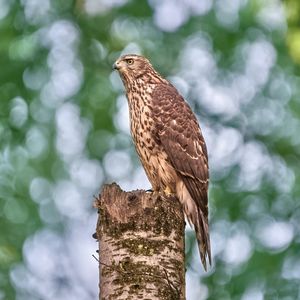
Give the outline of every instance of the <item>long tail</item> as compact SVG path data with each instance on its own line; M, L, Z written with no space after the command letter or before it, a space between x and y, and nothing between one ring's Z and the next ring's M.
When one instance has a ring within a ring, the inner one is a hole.
M207 270L207 257L210 265L211 265L211 250L209 232L208 220L207 216L204 216L201 210L191 196L184 184L181 182L177 187L177 194L179 199L183 206L184 212L190 224L194 227L200 255L201 261L206 272Z
M207 217L206 219L198 207L197 217L195 216L197 219L193 221L194 220L191 220L194 226L198 245L201 261L205 270L206 271L207 271L207 267L206 260L208 257L209 264L211 267L211 249L210 244L209 229Z

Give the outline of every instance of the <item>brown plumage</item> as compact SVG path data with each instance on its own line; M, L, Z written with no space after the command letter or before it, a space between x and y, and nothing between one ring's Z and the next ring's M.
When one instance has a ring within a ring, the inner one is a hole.
M206 271L206 257L211 262L211 255L208 222L208 187L209 177L206 145L196 118L189 106L173 85L159 75L146 58L138 55L124 55L115 62L114 66L119 72L125 87L129 106L131 133L139 156L154 191L164 192L166 194L176 194L183 206L184 212L188 220L194 226L198 243L202 263Z

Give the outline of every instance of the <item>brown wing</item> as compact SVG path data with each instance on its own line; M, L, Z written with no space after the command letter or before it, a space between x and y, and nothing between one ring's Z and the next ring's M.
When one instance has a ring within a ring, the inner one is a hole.
M154 113L157 120L158 132L158 137L165 150L172 165L180 175L190 194L205 217L207 218L208 213L207 204L207 195L209 174L207 152L206 146L196 118L188 105L172 85L161 84L156 87L153 93Z
M167 155L170 162L181 178L189 193L196 205L196 209L191 211L187 208L186 214L189 222L193 223L195 229L201 260L206 271L206 258L207 256L211 265L211 254L209 233L208 226L208 199L207 195L209 175L207 152L206 146L199 126L195 116L188 105L172 85L161 84L155 88L152 95L154 107L153 111L157 129L157 142L161 143Z

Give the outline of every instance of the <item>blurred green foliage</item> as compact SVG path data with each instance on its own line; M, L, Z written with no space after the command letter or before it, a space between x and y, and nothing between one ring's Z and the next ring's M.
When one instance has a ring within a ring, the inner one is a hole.
M286 0L284 3L289 28L286 39L290 54L294 61L298 64L300 64L300 23L300 5L299 1L290 0Z
M60 237L67 240L66 229L97 213L91 210L93 196L105 181L118 180L126 186L136 187L136 182L128 179L129 173L134 178L139 177L137 159L127 129L123 126L127 121L122 85L116 73L112 73L111 65L123 50L141 52L149 58L157 69L171 80L185 96L199 117L208 145L211 164L210 213L214 265L208 274L200 273L198 256L191 233L187 232L188 299L300 299L299 283L300 277L300 204L300 170L299 165L300 133L300 80L299 76L300 48L300 8L297 0L275 1L242 0L238 1L178 1L126 1L79 0L75 1L21 0L0 1L0 280L0 299L94 299L98 291L95 277L94 291L84 293L75 289L69 274L59 271L50 295L42 291L43 285L49 289L50 278L35 277L40 271L34 268L30 253L38 253L36 259L43 269L42 252L35 251L33 240L48 230L57 235L47 246L52 247ZM64 285L68 291L68 297L61 291ZM73 250L63 248L67 255ZM82 289L88 290L92 287L82 285ZM120 165L126 171L121 175ZM64 264L59 260L58 267Z

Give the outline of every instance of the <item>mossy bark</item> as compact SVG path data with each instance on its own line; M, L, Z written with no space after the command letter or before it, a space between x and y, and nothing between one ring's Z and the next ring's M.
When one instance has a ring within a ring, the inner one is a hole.
M156 193L150 193L140 190L129 192L123 192L117 184L105 185L100 196L95 203L99 211L99 217L96 231L99 242L99 250L100 290L99 299L104 300L112 299L116 300L121 299L178 300L185 299L185 275L184 252L184 230L185 224L180 202L174 197L166 197Z

